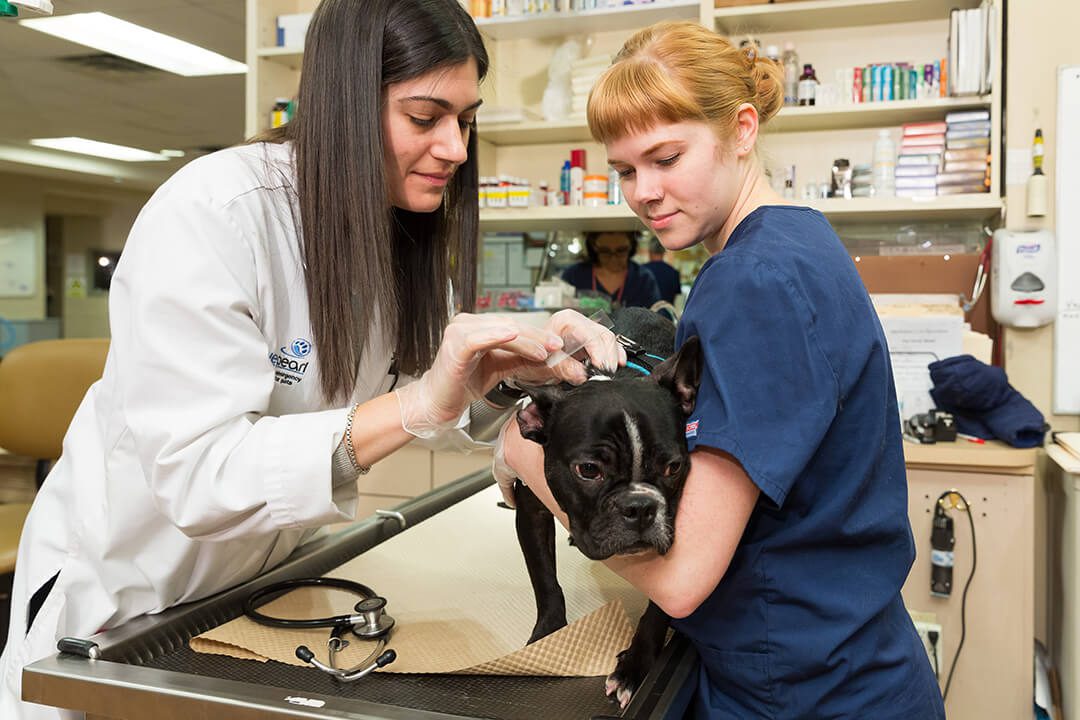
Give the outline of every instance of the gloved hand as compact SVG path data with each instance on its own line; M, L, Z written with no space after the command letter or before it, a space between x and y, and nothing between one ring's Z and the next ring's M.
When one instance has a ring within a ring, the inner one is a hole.
M550 353L563 347L562 339L546 330L517 324L502 319L466 314L455 315L447 327L433 365L416 381L395 390L400 407L403 429L419 438L430 438L454 426L470 402L479 399L501 379L516 369L534 368L536 372L550 376L552 371L543 365Z
M516 472L506 463L505 454L505 440L507 431L511 424L517 422L515 413L502 426L494 445L492 472L505 502L511 508L515 507L515 501L513 487L518 478Z
M543 329L563 339L563 348L581 348L574 355L587 356L593 366L611 374L620 366L626 363L625 349L618 343L614 334L607 328L589 319L577 311L568 309L554 313ZM584 357L575 357L556 351L544 366L529 362L521 362L521 358L512 359L507 364L505 377L522 384L543 384L563 381L579 385L587 380L587 373L581 361Z

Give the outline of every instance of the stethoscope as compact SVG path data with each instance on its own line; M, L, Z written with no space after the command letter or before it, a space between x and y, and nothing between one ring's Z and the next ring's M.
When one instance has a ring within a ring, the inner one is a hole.
M288 580L273 583L250 593L244 604L244 614L257 623L268 626L289 629L300 629L330 627L331 631L327 644L329 664L323 664L307 646L301 645L295 649L296 657L343 682L353 682L397 660L395 650L386 648L391 630L395 623L394 619L385 613L386 599L378 595L369 587L358 582L336 578L313 577ZM259 601L271 595L279 595L301 587L327 587L349 591L362 599L354 605L354 614L304 619L293 619L270 617L256 610ZM351 668L336 668L335 656L350 644L341 636L350 631L359 638L378 641L376 647L364 660Z

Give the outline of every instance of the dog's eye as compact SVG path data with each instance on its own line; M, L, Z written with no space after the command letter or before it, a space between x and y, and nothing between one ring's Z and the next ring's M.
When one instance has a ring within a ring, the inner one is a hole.
M682 468L682 464L681 460L676 460L668 463L664 470L664 475L668 477L672 477L680 472Z
M584 462L575 464L574 469L575 473L584 479L589 480L599 480L602 476L602 469L599 464L590 462Z

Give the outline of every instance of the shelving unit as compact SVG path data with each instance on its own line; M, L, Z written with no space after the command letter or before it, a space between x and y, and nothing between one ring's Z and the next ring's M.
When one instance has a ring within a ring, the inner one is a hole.
M714 7L714 0L660 0L651 4L538 16L483 19L476 21L488 46L492 70L482 90L487 104L538 108L546 77L543 70L562 37L573 35L592 37L590 55L614 53L631 32L663 19L696 20L727 34L750 33L774 44L794 34L801 45L821 36L814 53L838 54L835 63L854 65L875 60L881 51L895 55L909 51L903 40L892 38L894 27L922 38L910 51L916 58L930 46L943 56L949 9L975 7L980 0L815 0ZM1000 212L1001 71L999 58L993 67L994 89L991 95L815 107L786 107L767 125L763 145L773 160L798 164L797 198L805 181L821 182L832 159L869 145L877 128L891 128L905 123L939 119L952 110L989 108L993 122L991 138L993 186L988 194L920 199L901 198L817 201L813 204L837 223L875 221L890 223L923 220L990 220ZM572 146L588 149L591 173L603 169L603 149L593 142L583 119L555 122L481 123L478 129L481 170L484 174L509 174L554 181L558 164ZM247 135L265 128L274 98L295 94L304 49L273 47L276 14L313 11L318 0L248 0ZM538 208L481 212L481 227L483 231L578 230L641 227L625 205L608 208ZM870 27L873 32L836 34L837 28ZM996 32L1000 48L1000 18Z
M748 32L762 33L786 31L802 31L911 22L941 18L951 8L970 8L978 6L980 0L956 0L949 2L938 0L803 0L798 2L787 2L715 8L714 17L716 30L725 34Z
M697 0L658 0L648 4L597 9L572 13L550 13L526 18L514 17L481 18L476 21L478 27L487 39L497 41L588 34L599 32L632 31L662 20L699 20L702 3Z
M837 224L874 221L901 224L918 221L957 220L984 221L1001 211L1000 200L984 193L978 194L920 198L823 199L798 203L819 210ZM541 228L547 230L639 230L645 227L626 204L594 208L567 206L512 209L481 209L480 219L485 232L524 232Z
M785 107L769 122L766 132L797 132L897 126L906 122L916 122L940 119L949 111L988 108L992 102L991 96L973 96L969 97L952 97L929 100L905 100L829 106ZM533 121L480 124L477 132L482 139L496 146L551 144L555 143L588 142L592 139L584 119L555 122Z

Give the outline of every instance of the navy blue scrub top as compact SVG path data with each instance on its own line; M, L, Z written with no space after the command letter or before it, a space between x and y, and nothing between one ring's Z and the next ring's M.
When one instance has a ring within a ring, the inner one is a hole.
M660 292L655 279L649 272L633 261L628 261L628 269L622 292L619 298L619 305L626 306L650 307L661 299ZM581 290L593 290L593 267L590 262L584 261L566 268L561 275L563 280ZM612 293L597 280L595 289L613 299L615 294Z
M676 296L681 292L681 278L678 270L669 264L661 260L646 262L642 267L654 276L662 299L673 304Z
M858 718L918 720L945 717L940 693L926 653L899 594L916 554L908 517L906 476L896 399L885 336L853 262L823 214L807 208L765 205L740 222L722 251L708 260L697 277L679 325L678 342L696 334L702 341L707 365L686 433L689 447L706 446L732 454L762 492L726 574L709 598L690 616L673 624L694 643L702 662L692 716L706 718Z

